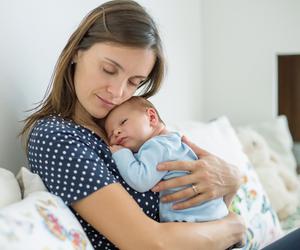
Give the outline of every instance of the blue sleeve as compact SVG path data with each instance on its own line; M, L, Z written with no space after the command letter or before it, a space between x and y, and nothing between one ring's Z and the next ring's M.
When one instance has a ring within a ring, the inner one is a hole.
M151 189L157 183L166 175L167 171L158 171L156 168L158 164L162 162L167 160L168 156L168 150L164 144L154 140L150 140L143 145L137 154L133 155L133 154L130 150L125 148L118 151L113 154L113 158L121 175L128 185L134 189L139 192L145 192Z

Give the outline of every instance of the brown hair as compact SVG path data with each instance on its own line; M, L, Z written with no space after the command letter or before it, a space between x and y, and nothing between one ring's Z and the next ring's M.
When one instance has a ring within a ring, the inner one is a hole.
M134 1L128 0L114 0L105 3L94 9L86 16L72 35L61 53L56 64L46 95L39 105L31 110L35 112L24 120L26 124L20 134L23 138L26 137L37 120L52 114L59 114L65 118L72 118L74 113L75 105L77 99L74 87L73 77L74 73L74 64L72 64L72 59L78 50L86 50L96 43L107 42L115 43L126 46L141 48L149 48L153 50L156 56L155 64L146 81L143 81L139 88L142 88L140 95L147 98L153 95L159 90L165 71L165 63L161 41L156 25L150 15L146 12L144 8Z
M133 96L129 99L127 100L122 104L130 103L128 104L133 105L132 109L139 109L143 111L144 111L148 108L153 108L155 111L158 117L158 119L161 123L165 124L161 118L157 109L156 108L150 101L143 97L139 96Z

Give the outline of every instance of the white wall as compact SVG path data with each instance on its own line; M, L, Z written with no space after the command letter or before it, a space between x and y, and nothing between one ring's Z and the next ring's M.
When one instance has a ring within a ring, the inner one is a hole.
M0 167L8 168L16 172L20 166L26 164L25 157L19 141L16 137L22 126L18 121L26 116L24 111L33 107L33 103L40 101L44 94L57 58L69 36L87 12L104 1L86 0L51 0L46 1L32 0L23 1L13 0L5 0L0 2L0 84L1 88L0 111L1 115L0 128ZM155 0L138 1L147 7L159 24L165 45L169 65L168 76L161 91L153 100L158 107L166 121L173 121L181 119L195 119L201 116L201 30L199 26L201 22L201 2L197 0L180 1L166 0L161 1Z
M203 0L203 42L204 66L203 71L204 77L203 94L203 116L204 120L216 117L226 113L234 124L242 124L270 119L277 114L277 62L276 55L281 54L300 53L300 1L295 0Z
M197 0L159 0L155 1L143 0L145 1L138 1L143 3L155 17L159 26L164 44L168 66L167 76L164 85L159 94L152 98L153 103L158 107L163 119L167 122L172 122L180 120L185 120L200 119L202 115L202 57L202 18L201 1Z

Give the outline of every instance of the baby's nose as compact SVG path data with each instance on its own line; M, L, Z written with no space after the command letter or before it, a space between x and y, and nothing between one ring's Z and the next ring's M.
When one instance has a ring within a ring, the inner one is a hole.
M114 135L117 136L121 134L121 130L122 129L118 128L114 130Z

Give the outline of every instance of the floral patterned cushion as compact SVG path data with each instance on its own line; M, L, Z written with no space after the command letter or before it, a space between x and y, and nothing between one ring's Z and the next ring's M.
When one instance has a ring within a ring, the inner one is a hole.
M255 250L260 249L269 244L283 235L281 227L276 213L271 206L270 202L264 190L252 165L249 163L245 165L243 180L243 183L237 193L231 205L230 210L236 213L241 215L246 221L247 229L246 244L243 250Z
M92 246L84 232L80 224L67 206L63 203L61 199L48 192L34 192L21 201L0 209L0 250L25 250L23 249L37 250L45 249L49 250L53 249L68 250L93 250Z

